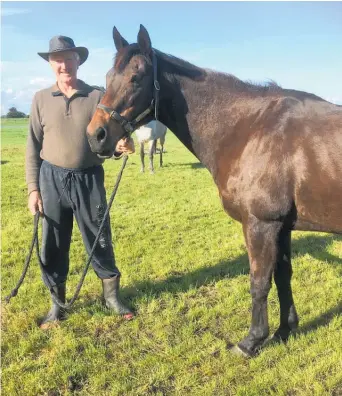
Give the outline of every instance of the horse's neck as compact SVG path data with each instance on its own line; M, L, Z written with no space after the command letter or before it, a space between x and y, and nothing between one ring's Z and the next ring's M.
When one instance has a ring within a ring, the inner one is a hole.
M167 90L167 97L161 102L162 108L160 114L160 119L197 158L213 173L215 172L215 166L214 157L216 152L219 148L224 133L221 122L223 117L229 116L229 106L234 99L229 99L226 87L222 87L219 82L214 83L210 77L203 81L195 81L188 78L183 78L177 77L177 83L172 85L168 83L160 88Z

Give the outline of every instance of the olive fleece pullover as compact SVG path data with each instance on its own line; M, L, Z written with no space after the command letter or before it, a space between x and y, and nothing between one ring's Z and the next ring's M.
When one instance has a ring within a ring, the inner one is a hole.
M91 151L86 135L86 129L104 93L101 88L87 85L82 80L78 80L78 89L69 99L61 92L56 84L49 88L37 92L34 97L31 108L29 127L26 150L26 180L29 195L33 190L39 190L39 177L40 167L43 160L60 167L74 169L85 169L105 162Z

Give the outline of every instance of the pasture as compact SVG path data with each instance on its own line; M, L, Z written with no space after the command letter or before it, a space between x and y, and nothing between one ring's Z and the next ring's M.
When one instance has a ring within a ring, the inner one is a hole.
M44 333L36 324L50 306L49 295L41 280L37 261L35 257L18 295L7 305L2 304L2 391L4 395L236 395L342 395L342 238L330 234L293 232L293 293L300 320L300 328L286 344L269 344L256 358L249 360L231 354L227 347L231 343L235 343L247 334L251 307L249 288L248 261L241 226L224 213L215 186L209 173L172 133L167 133L163 170L156 164L156 175L140 174L139 150L129 158L111 213L111 221L117 264L122 273L122 294L138 314L130 323L111 315L101 304L101 284L90 268L80 295L66 321ZM27 197L24 173L25 142L28 120L2 120L1 176L2 196L2 299L10 292L19 278L32 236L33 220L27 209ZM70 255L71 266L67 286L67 299L73 295L86 259L80 233L75 225ZM104 165L107 193L109 197L122 161L107 160ZM276 330L279 320L279 306L274 285L269 296L269 319L271 332Z

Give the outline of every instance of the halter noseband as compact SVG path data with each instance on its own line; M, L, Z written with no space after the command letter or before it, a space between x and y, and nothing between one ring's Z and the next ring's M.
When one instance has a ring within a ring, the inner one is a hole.
M110 118L118 122L122 126L129 136L133 133L136 128L136 125L147 115L154 110L154 115L156 120L158 120L159 95L160 87L157 77L157 58L154 50L152 50L153 77L154 93L153 98L149 107L135 118L134 120L130 121L127 120L122 116L114 109L106 106L100 103L96 106L109 114Z

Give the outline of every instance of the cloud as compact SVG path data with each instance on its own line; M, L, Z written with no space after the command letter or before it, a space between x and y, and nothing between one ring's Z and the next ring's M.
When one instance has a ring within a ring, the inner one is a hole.
M42 77L35 77L29 81L29 85L32 86L34 86L38 91L38 89L42 89L50 85L53 83L53 79L52 78Z
M18 8L6 8L2 7L1 10L1 17L16 15L22 14L26 14L31 12L32 11L28 9Z
M35 92L48 86L54 84L54 78L52 73L46 65L38 60L32 61L19 62L7 61L1 62L1 114L7 114L9 107L15 106L18 110L29 114L29 112L33 96Z
M324 99L330 102L335 104L342 105L342 96L327 96L325 97L324 98Z
M55 81L53 73L48 63L43 61L38 56L35 60L17 61L5 61L1 62L1 114L7 114L9 107L15 106L18 110L29 113L33 97L36 92L52 85ZM112 48L89 48L90 54L88 60L79 68L78 77L91 85L105 86L105 75L112 66L114 53Z
M29 113L30 108L32 100L34 93L38 90L35 88L30 89L26 87L21 90L7 89L1 91L1 115L7 114L10 107L16 107L20 111L25 113Z

